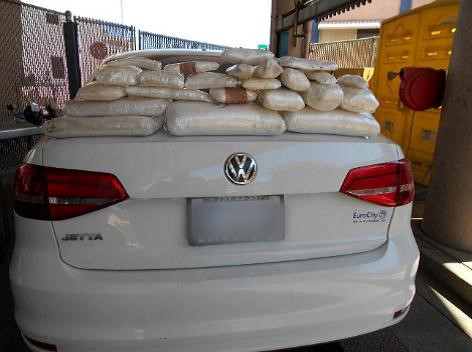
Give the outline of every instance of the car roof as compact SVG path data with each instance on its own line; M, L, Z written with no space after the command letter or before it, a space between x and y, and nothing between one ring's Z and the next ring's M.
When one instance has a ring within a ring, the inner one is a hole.
M132 57L143 57L157 60L162 62L163 66L167 64L185 61L207 61L209 60L221 63L226 63L220 59L222 51L220 50L211 50L189 49L154 49L152 50L140 50L124 52L112 55L105 59L103 62L104 63L118 59L122 59Z

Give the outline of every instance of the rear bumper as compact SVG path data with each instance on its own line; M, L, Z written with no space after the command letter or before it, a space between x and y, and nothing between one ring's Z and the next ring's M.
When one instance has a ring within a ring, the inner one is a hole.
M280 263L183 270L131 271L97 271L76 269L65 264L56 256L47 254L47 249L33 251L17 243L10 270L11 282L14 295L16 320L23 334L33 339L57 345L59 352L94 351L98 352L127 351L149 352L154 351L260 351L325 342L366 333L398 322L403 317L393 320L393 313L409 305L415 292L414 282L419 256L413 235L409 232L394 236L383 246L366 253L328 258Z

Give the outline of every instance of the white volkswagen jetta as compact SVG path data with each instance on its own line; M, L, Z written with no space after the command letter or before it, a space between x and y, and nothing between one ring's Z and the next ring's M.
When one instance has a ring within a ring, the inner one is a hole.
M43 139L34 147L18 170L15 189L16 241L10 272L17 322L28 346L35 351L79 352L156 351L261 351L326 342L370 332L399 322L407 312L415 291L414 282L419 256L410 225L411 204L414 192L411 171L399 147L384 137L367 138L286 133L277 137L222 137L212 136L176 137L161 132L148 137L106 137L63 139ZM166 63L183 61L181 56L156 56Z

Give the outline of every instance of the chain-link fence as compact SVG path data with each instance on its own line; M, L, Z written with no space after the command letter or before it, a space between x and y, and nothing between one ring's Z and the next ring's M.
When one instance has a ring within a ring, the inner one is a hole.
M376 58L379 37L371 37L371 38L348 40L333 42L311 44L309 50L309 58L314 59L318 59L336 62L340 68L353 68L374 67Z
M63 24L66 16L62 13L10 0L0 0L0 7L1 20L0 25L0 93L0 122L11 121L11 117L6 109L7 104L14 104L21 108L33 101L43 106L55 101L60 107L69 97L65 51L63 36Z
M12 122L12 117L6 108L7 104L14 104L21 111L32 102L45 106L53 102L61 109L65 102L79 87L79 80L84 85L105 57L117 53L136 49L137 45L136 41L139 37L139 49L178 48L212 50L223 50L225 46L173 37L141 31L137 37L134 27L87 18L70 16L63 13L12 0L0 0L0 68L0 130L2 122Z
M14 169L20 164L30 148L38 141L41 136L37 135L38 136L31 136L19 137L8 139L0 140L0 173L7 170Z
M229 47L208 43L195 41L162 35L143 31L139 31L139 50L155 49L176 48L192 49L213 50L222 50Z
M82 85L89 80L92 74L99 65L103 59L110 55L117 53L136 49L135 30L133 26L128 26L86 18L78 17L73 17L78 26L78 34L79 56L81 76Z

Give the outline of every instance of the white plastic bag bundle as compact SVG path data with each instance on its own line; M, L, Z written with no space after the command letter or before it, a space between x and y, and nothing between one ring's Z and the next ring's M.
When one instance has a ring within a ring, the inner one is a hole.
M194 135L281 135L285 130L285 124L281 116L278 112L268 110L255 103L231 105L218 105L210 103L190 102L173 102L167 107L166 114L167 128L170 133L177 136Z
M343 99L343 91L339 85L328 85L320 84L315 82L311 82L311 86L309 90L303 93L303 97L306 104L311 107L318 110L323 111L330 111L336 109L341 103Z
M281 83L278 79L274 79L273 79L251 78L243 82L242 86L246 89L251 90L260 90L277 89L281 87Z
M338 65L335 63L327 61L314 59L310 59L300 58L288 56L285 56L279 59L279 64L283 67L288 67L305 71L333 71L338 69Z
M344 95L341 105L342 109L353 112L368 112L372 113L379 107L379 102L371 91L367 89L362 89L344 86L341 86L343 91Z
M92 118L86 117L60 117L47 121L44 126L44 134L50 136L57 138L84 137L99 136L146 136L155 133L161 126L159 119L147 116L121 116L109 117L97 116Z
M306 106L301 96L297 93L293 91L283 88L273 90L265 90L259 92L259 100L260 104L266 108L271 110L282 111L297 111L302 109Z
M307 91L310 87L310 83L308 79L304 73L300 71L290 68L286 68L281 75L280 79L281 79L283 85L288 88L294 91L300 91L298 92Z
M145 86L152 86L169 88L182 89L184 86L184 76L178 73L167 72L163 71L144 71L139 74L139 81L140 85Z
M179 73L186 75L190 74L207 72L208 71L214 71L218 69L220 65L216 62L204 61L192 61L188 62L184 62L169 64L164 67L164 71L168 72Z
M168 99L146 98L126 98L108 102L94 101L84 101L70 100L66 102L65 109L66 116L90 117L91 116L131 116L135 115L146 116L158 116L164 113L167 105L172 101Z
M128 96L135 97L148 97L157 98L178 100L201 101L210 102L211 100L208 93L197 90L185 89L162 88L158 87L144 87L134 86L132 87L127 87L126 92Z
M237 64L243 63L252 65L256 65L263 64L269 59L273 58L274 54L270 51L259 49L233 48L228 48L230 49L225 49L221 55L221 58L228 63Z
M283 68L278 64L277 60L273 59L269 59L265 64L261 64L256 67L253 73L254 77L261 78L275 78L279 76L283 71Z
M380 126L373 116L369 113L355 113L349 112L339 109L327 112L323 112L307 107L302 110L295 112L284 112L283 114L286 124L287 130L302 133L309 133L332 134L352 136L371 136L380 134Z
M109 85L124 86L133 85L137 84L138 76L141 71L141 69L134 66L112 67L107 66L103 66L97 70L93 76L94 81L102 84Z
M226 73L241 80L245 80L251 78L253 75L255 68L256 67L251 65L245 64L238 64L229 67L226 69Z
M315 81L320 84L331 85L333 85L337 83L337 78L327 72L321 71L312 71L310 72L306 72L306 76L311 80Z
M119 99L125 96L125 87L119 86L109 86L97 83L98 82L90 82L79 89L76 95L75 100L87 100L106 101L110 101Z
M240 87L234 88L214 88L210 89L209 94L212 99L217 102L227 104L241 104L251 102L257 100L257 92L248 90Z
M342 85L352 87L354 88L367 89L369 88L369 84L367 80L366 80L362 77L358 75L354 75L346 74L347 75L340 76L338 79L338 83Z
M190 75L185 83L185 87L191 89L205 89L218 88L235 87L239 85L240 81L234 77L225 74L212 72L207 72L203 73L195 74Z
M143 57L136 56L132 57L111 61L106 64L106 66L113 67L130 66L134 66L143 69L154 71L160 71L162 65L160 61L150 59Z

